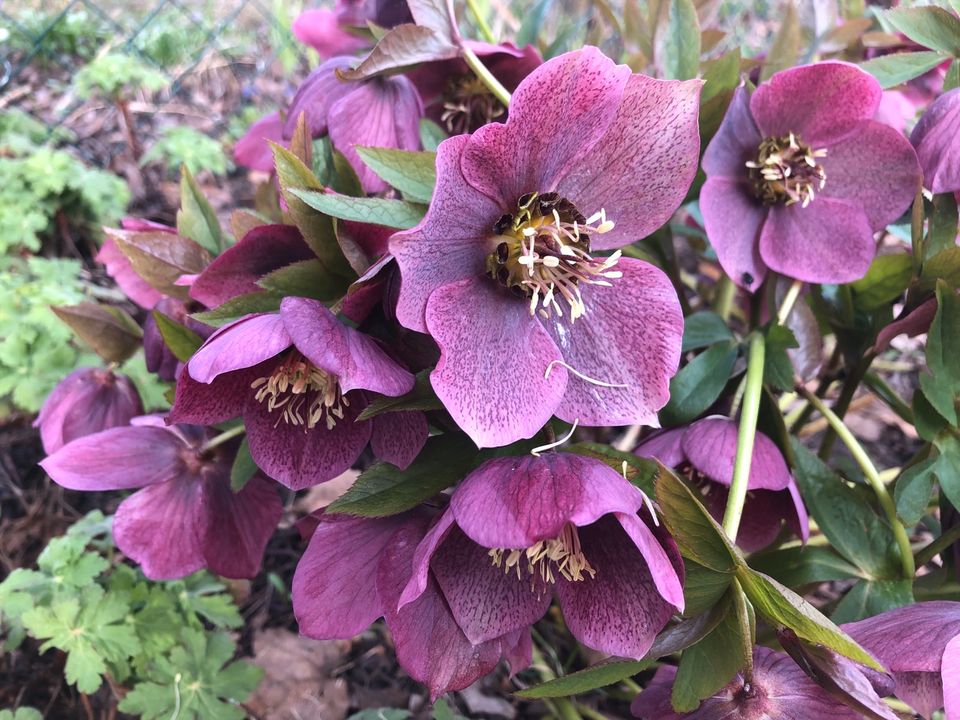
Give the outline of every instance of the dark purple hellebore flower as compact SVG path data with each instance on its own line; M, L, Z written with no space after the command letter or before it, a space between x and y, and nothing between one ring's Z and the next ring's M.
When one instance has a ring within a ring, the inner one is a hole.
M876 253L875 233L900 216L910 205L920 185L920 170L914 151L900 132L873 120L883 91L875 78L850 63L831 61L780 71L750 94L744 85L737 89L721 126L705 152L702 164L708 178L701 191L700 204L708 237L724 270L737 285L754 292L770 269L789 277L813 283L846 283L863 277Z
M314 139L328 134L334 147L344 154L358 174L365 192L374 193L386 190L389 186L361 161L355 149L355 145L393 148L412 151L420 149L419 121L423 116L423 106L414 84L404 76L378 77L362 81L342 81L337 75L337 70L346 70L355 63L350 57L334 57L320 65L301 85L288 110L284 127L284 138L291 137L301 114L305 112L308 130Z
M922 116L911 134L910 139L916 149L924 177L924 185L934 194L960 191L960 149L957 138L960 133L960 88L956 88L945 93L935 100Z
M892 674L896 684L895 695L928 720L934 711L945 707L946 720L957 720L960 716L960 602L932 601L920 603L888 611L876 616L841 626L845 631L879 660Z
M382 28L391 28L401 23L414 22L406 0L337 0L334 10L322 9L308 9L301 13L293 23L292 30L299 41L315 49L323 60L336 55L348 54L372 46L372 38L350 32L349 28L361 28L368 32L368 22Z
M258 466L275 479L293 489L300 489L332 479L352 466L369 441L376 456L404 468L413 461L426 439L428 429L425 417L419 412L385 413L365 422L355 420L369 402L367 391L395 397L410 391L414 377L390 358L372 338L344 325L319 301L290 297L283 299L280 313L249 315L216 331L194 355L178 378L172 421L211 424L242 415L251 453Z
M350 638L358 634L379 617L384 617L394 639L399 663L410 676L428 686L432 700L449 691L462 689L493 670L501 658L506 659L514 673L530 665L532 648L529 630L525 628L487 641L472 643L457 623L435 581L431 579L423 594L415 601L399 608L399 598L410 577L415 550L427 530L432 513L423 508L397 516L372 519L320 514L309 544L297 567L292 588L294 609L302 635L318 639Z
M729 684L690 713L679 713L673 710L671 703L671 692L677 671L675 666L664 665L659 668L647 688L635 698L631 706L632 714L644 720L860 720L862 715L833 697L809 678L789 656L764 647L755 647L754 652L754 673L748 684L740 673Z
M686 427L668 430L653 436L636 448L635 454L656 459L665 465L672 467L698 485L706 495L705 504L713 516L719 520L723 515L732 478L737 445L738 428L735 422L723 416L713 416L698 421ZM746 504L737 536L737 544L747 552L763 549L776 539L784 523L805 542L809 535L808 517L796 484L780 451L772 440L761 432L757 432L753 451Z
M54 481L71 490L97 491L142 488L121 503L114 517L113 533L119 550L142 566L144 574L153 580L180 578L203 568L225 577L250 578L258 574L264 549L283 511L273 483L258 473L236 494L230 487L230 472L237 443L205 449L203 444L211 436L204 428L186 425L164 426L161 418L147 417L139 425L115 428L74 440L40 463Z
M594 255L639 240L663 224L678 207L696 171L699 143L697 118L700 81L662 81L631 73L628 67L615 64L593 47L552 58L527 77L513 95L506 124L493 123L441 143L437 158L437 184L428 213L415 229L395 234L389 244L402 276L396 316L404 327L431 334L443 353L430 381L458 425L481 447L504 445L534 435L552 415L587 425L657 424L656 411L668 401L668 381L679 365L682 319L677 295L663 271L640 260Z
M269 173L274 170L274 158L269 142L283 142L283 122L278 111L266 115L257 120L249 127L243 137L238 140L234 147L234 159L237 165L253 170Z
M611 655L640 658L649 650L654 638L676 611L683 609L682 563L674 545L644 505L643 493L602 461L573 454L552 452L537 456L493 458L475 469L454 492L449 506L419 544L414 557L413 575L400 597L401 611L435 585L470 643L479 644L526 629L544 615L555 596L570 632L584 645Z
M127 376L114 374L111 370L96 368L79 368L68 375L53 389L46 399L33 426L39 428L44 451L50 455L73 440L114 427L127 425L132 418L143 413L143 407L137 388Z

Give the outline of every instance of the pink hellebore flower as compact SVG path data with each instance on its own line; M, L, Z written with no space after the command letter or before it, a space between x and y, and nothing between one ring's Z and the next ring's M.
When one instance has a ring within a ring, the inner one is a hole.
M54 388L46 399L33 426L39 428L44 451L49 455L73 440L114 427L127 425L132 418L143 413L143 408L139 394L134 384L128 377L115 374L108 369L80 368L70 373Z
M699 197L707 234L725 271L738 286L754 292L770 269L789 277L813 283L843 283L862 278L876 253L875 233L900 216L909 207L919 187L920 173L915 153L900 132L873 120L883 93L878 82L866 72L844 62L828 61L781 71L750 94L744 86L737 89L722 124L704 154L703 167L708 177Z
M369 22L381 28L391 28L399 24L414 21L405 0L337 0L335 10L321 9L308 9L301 13L293 23L292 30L299 41L314 48L324 60L336 55L349 54L371 46L371 39L349 31L351 27L367 30Z
M385 413L368 421L357 421L357 417L370 401L367 392L399 397L413 388L413 376L393 361L373 339L340 323L330 310L318 301L288 296L282 301L280 314L252 314L219 329L195 353L179 376L171 417L174 421L211 424L242 415L253 460L269 475L292 489L300 489L332 479L352 466L369 441L376 456L405 468L412 461L425 442L428 431L425 417L419 412Z
M322 64L301 84L288 110L283 132L285 138L291 137L301 113L305 113L309 131L314 139L328 134L334 147L344 154L356 171L366 192L373 193L384 191L389 186L361 161L355 149L356 145L393 148L412 151L420 149L419 122L424 113L422 102L413 83L405 76L377 77L362 81L342 81L337 75L337 70L346 70L354 64L353 58L333 57Z
M690 713L679 713L673 710L671 703L671 691L677 672L674 666L664 665L659 668L650 684L632 703L631 712L643 720L782 720L860 720L863 716L835 698L809 678L789 656L764 647L755 647L754 652L754 673L748 683L740 673L726 686ZM868 683L864 680L864 692L871 693ZM874 692L873 699L880 704Z
M668 430L653 436L641 444L635 451L638 456L655 458L665 465L675 468L706 491L705 502L712 515L719 520L723 516L729 488L732 482L738 435L738 425L728 418L717 416L702 419L686 427ZM755 441L748 484L748 493L736 543L747 552L763 549L776 539L784 522L797 535L806 541L809 535L808 517L796 484L776 444L763 433L757 432Z
M655 637L676 611L683 609L682 563L673 543L646 508L643 493L602 461L573 454L548 452L540 456L505 457L488 460L470 474L454 492L450 504L416 548L412 576L400 596L401 611L436 586L467 639L476 645L526 629L544 615L555 596L570 632L584 645L611 655L640 658L648 651Z
M928 720L937 709L945 708L946 720L957 720L960 716L960 602L932 601L919 603L888 611L876 616L842 626L845 631L870 652L891 672L896 683L895 694Z
M922 116L913 131L910 138L917 152L924 176L924 186L935 194L960 191L960 149L957 138L960 133L960 88L956 88L945 93L935 100Z
M91 491L141 489L122 502L115 515L113 531L119 550L141 565L146 576L156 580L182 577L203 568L227 577L253 578L259 571L264 548L282 514L282 505L271 482L258 473L236 494L230 487L230 472L237 443L205 448L208 432L201 427L185 425L165 426L159 417L145 417L135 426L113 428L72 441L40 463L55 482L69 489Z
M525 628L478 643L471 642L457 623L435 580L431 579L417 600L399 608L399 598L410 577L416 548L427 530L431 514L423 508L397 516L371 519L320 514L306 551L298 564L292 587L293 603L301 634L318 639L350 638L358 634L382 615L393 636L399 663L414 679L428 685L432 700L449 691L462 689L493 670L502 657L509 662L513 673L530 665L532 648L529 630Z
M389 244L402 276L396 316L405 327L432 335L443 354L431 378L434 389L458 424L480 447L504 445L534 435L552 415L589 425L656 424L656 411L668 401L668 380L679 364L682 318L676 292L662 271L640 260L594 255L639 240L666 222L681 202L696 171L699 143L697 120L700 81L660 81L636 74L590 47L553 58L529 75L514 92L506 124L494 123L442 142L437 155L437 184L427 217L414 229L393 235Z

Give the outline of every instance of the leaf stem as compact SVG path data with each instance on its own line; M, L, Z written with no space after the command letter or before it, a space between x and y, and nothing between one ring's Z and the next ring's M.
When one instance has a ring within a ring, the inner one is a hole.
M903 574L906 579L913 580L916 568L912 550L906 529L897 516L895 505L878 472L864 449L839 417L818 397L801 384L797 382L797 391L824 417L835 434L844 443L863 472L868 483L874 491L880 505L891 527L900 552Z
M730 540L735 542L746 498L763 383L763 376L765 357L765 343L763 335L757 331L751 338L742 408L733 476L723 520L723 528Z
M777 321L779 325L785 326L791 312L798 298L803 286L803 281L799 280L794 280L787 292L779 309L777 317Z
M476 55L472 49L465 45L461 45L464 60L477 76L498 100L505 106L509 106L511 96L509 92L489 70Z
M492 44L496 44L496 40L492 31L481 11L476 0L466 0L469 9L482 35L487 42Z
M245 431L245 426L241 423L240 425L220 433L203 444L200 451L204 452L212 449L244 433Z
M717 286L715 295L714 308L715 312L726 322L728 321L730 316L733 302L737 288L727 274L723 273Z
M917 566L922 566L929 562L944 550L960 540L960 523L949 528L929 544L918 551L915 556L915 561Z

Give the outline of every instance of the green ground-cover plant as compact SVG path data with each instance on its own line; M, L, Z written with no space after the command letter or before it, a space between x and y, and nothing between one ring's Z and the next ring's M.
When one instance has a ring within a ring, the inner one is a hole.
M187 126L165 128L160 138L146 151L141 160L142 164L153 162L161 162L169 169L179 168L183 164L195 175L204 169L217 176L225 175L233 166L220 142L199 131Z

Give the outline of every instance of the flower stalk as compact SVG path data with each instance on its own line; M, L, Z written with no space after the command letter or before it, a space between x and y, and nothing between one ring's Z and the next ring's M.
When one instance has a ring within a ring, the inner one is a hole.
M212 438L203 445L200 452L206 452L244 433L245 431L245 426L240 424L219 434Z
M482 12L476 0L467 0L467 5L476 23L479 30L485 41L492 44L496 44L496 40L493 33Z
M476 75L490 91L504 106L508 107L511 99L511 94L489 70L482 62L473 50L466 45L462 45L461 50L463 54L463 58L467 64Z

